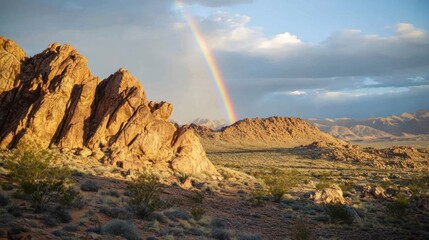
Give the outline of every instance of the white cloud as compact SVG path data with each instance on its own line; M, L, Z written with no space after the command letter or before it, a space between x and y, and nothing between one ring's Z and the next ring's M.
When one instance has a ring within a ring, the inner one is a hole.
M421 76L416 76L418 77L411 77L407 79L414 83L422 83L426 81L426 80L425 78Z
M289 95L293 95L297 96L302 95L307 95L307 92L303 91L295 90L296 91L292 91L288 92Z
M341 91L330 91L320 92L319 97L339 100L343 100L347 98L353 98L362 97L375 96L388 95L401 93L408 92L410 89L407 87L378 87L374 88L364 88L356 89L348 90L350 89L345 89Z
M206 18L200 20L200 26L203 33L211 48L218 51L245 52L270 52L268 51L284 48L292 44L297 44L302 42L298 37L288 32L281 33L271 37L264 36L263 29L259 28L249 27L247 26L251 19L249 16L236 14L232 14L225 12L216 12L216 13Z
M363 82L363 85L368 86L380 85L381 83L377 81L376 81L372 78L368 77L367 76Z
M264 49L277 49L283 47L287 44L296 43L301 43L301 41L298 37L287 32L281 34L279 34L270 39L262 40L262 41L259 46L259 48Z
M426 38L427 38L427 36L425 32L423 30L415 28L412 24L406 23L398 23L395 28L396 32L400 38L401 37L402 37L415 40L418 41L420 41Z

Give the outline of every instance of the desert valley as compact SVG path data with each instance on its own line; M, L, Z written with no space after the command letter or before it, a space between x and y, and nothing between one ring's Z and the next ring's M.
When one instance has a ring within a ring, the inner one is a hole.
M347 119L304 119L292 117L246 118L229 125L222 121L206 123L203 119L182 127L169 121L174 106L167 102L148 101L143 85L123 67L102 81L88 69L86 58L70 45L54 43L41 53L30 57L12 40L0 36L0 239L232 239L245 240L270 239L429 239L429 112L424 110L399 116L381 117L361 120Z

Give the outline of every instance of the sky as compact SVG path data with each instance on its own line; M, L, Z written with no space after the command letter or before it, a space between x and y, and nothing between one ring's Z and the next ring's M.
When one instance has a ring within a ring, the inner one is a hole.
M43 0L1 0L0 5L0 34L15 41L31 56L45 50L51 42L69 43L88 59L88 64L93 74L104 79L123 66L143 84L149 100L171 102L174 107L172 119L183 124L197 118L228 119L226 105L213 76L213 66L208 66L207 57L189 23L189 18L193 21L205 45L214 59L238 119L249 117L289 116L305 118L331 118L342 117L361 118L399 114L429 108L429 1L421 0L323 0L183 0L179 2L171 0L127 0L123 1L105 0L75 0L65 1Z

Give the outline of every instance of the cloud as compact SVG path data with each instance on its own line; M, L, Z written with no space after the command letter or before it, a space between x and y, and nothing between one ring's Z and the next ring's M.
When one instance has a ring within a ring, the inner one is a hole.
M276 34L268 35L263 28L251 26L252 16L218 11L207 17L194 17L221 70L239 117L279 115L291 115L305 117L331 117L358 116L362 113L376 115L398 111L411 111L415 108L429 108L427 97L429 93L429 38L427 33L409 23L399 23L394 28L395 32L390 36L368 35L357 29L347 29L334 33L322 42L305 42L298 35L285 29ZM63 1L23 0L19 1L0 1L0 27L2 34L17 41L31 55L41 51L54 41L71 44L88 59L88 63L94 74L104 78L121 67L125 67L142 82L150 100L166 100L172 102L175 108L173 118L183 123L198 117L217 119L225 117L225 112L204 58L193 35L173 0L129 0L120 2L111 0L104 2L78 0ZM198 4L208 7L227 6L252 2L244 0L231 1L221 0L186 0L185 4Z
M304 91L295 90L295 91L286 92L288 93L286 94L298 96L301 95L306 95L308 94Z

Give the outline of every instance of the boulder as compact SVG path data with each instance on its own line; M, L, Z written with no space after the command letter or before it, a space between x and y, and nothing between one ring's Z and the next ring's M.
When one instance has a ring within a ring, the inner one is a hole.
M345 200L343 196L343 193L341 189L338 185L333 184L329 187L322 190L318 190L311 194L310 195L309 197L317 203L332 204L345 204Z

